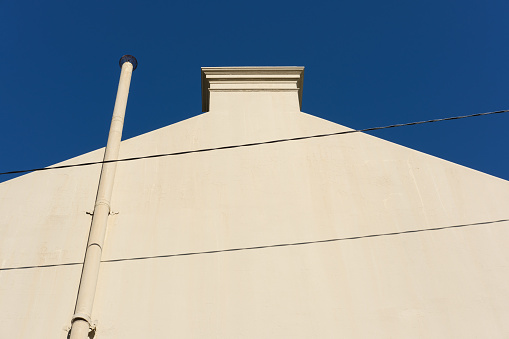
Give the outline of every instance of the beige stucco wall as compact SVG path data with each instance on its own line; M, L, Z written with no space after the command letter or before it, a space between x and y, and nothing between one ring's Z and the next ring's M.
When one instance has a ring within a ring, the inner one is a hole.
M92 211L99 177L100 167L96 166L82 167L32 173L0 184L0 338L65 338L67 334L65 327L69 325L74 307L81 271L81 266L87 241L91 218L86 212ZM101 160L103 150L98 150L67 161L61 164L67 164ZM74 265L61 266L62 263L70 263Z
M379 338L438 337L504 337L509 335L509 328L504 320L508 315L509 290L506 283L508 275L507 222L478 226L335 242L109 263L102 265L95 311L102 324L105 338L140 336L161 337L168 331L175 337L204 338L335 338L340 337ZM507 219L506 207L509 200L508 182L366 135L358 134L188 155L121 164L117 174L113 208L119 212L110 226L105 249L105 259L140 257L303 242ZM212 112L126 142L122 157L205 147L209 145L225 145L342 130L341 126L301 113L271 119L267 124L253 125L249 115L225 115L224 121ZM223 131L227 120L232 131L258 129L259 139L246 133L233 136Z
M274 247L273 246L508 219L509 182L361 133L119 163L112 200L113 214L110 218L93 314L98 323L96 338L488 338L509 337L509 287L508 221L431 231ZM82 261L90 219L85 212L93 207L99 172L98 166L34 173L0 185L0 245L2 268ZM223 91L211 96L210 112L122 142L120 158L341 131L347 128L298 111L297 92L234 92L227 100ZM64 328L71 318L82 266L71 266L0 271L0 324L7 338L66 338ZM102 156L99 150L71 161L97 160ZM263 248L213 253L198 253L259 246ZM142 260L111 261L138 257ZM37 326L29 325L34 315Z

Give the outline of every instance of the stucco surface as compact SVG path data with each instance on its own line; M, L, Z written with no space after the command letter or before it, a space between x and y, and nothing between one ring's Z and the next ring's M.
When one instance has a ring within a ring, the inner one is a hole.
M101 320L104 338L148 336L163 337L168 330L175 337L200 338L335 338L339 337L378 338L439 337L444 338L507 337L509 329L503 320L508 315L509 289L505 286L508 275L507 222L452 229L332 242L104 263L100 275L94 316ZM509 184L505 181L362 133L210 152L119 164L112 208L120 214L111 219L104 252L105 260L189 253L324 240L507 219L506 207L509 200ZM270 116L268 112L210 112L125 142L121 157L244 143L345 130L346 128L297 111Z
M34 172L0 184L0 319L1 337L10 338L65 338L68 333L63 329L69 325L74 307L84 253L92 217L85 212L92 212L99 178L100 166L93 166ZM103 148L66 161L59 164L70 164L102 160ZM68 263L78 264L69 266L59 266ZM43 267L48 265L57 265L54 267Z
M96 338L509 338L509 249L509 222L494 222L508 217L509 182L365 134L359 133L118 163L110 215L93 314L97 324ZM65 338L64 327L70 323L81 272L81 265L9 270L3 268L82 262L91 218L85 213L93 208L100 168L93 166L35 173L0 184L0 301L0 325L6 338ZM122 142L120 158L240 144L349 130L343 126L300 112L297 87L286 84L285 91L210 91L210 112ZM103 149L69 160L68 163L101 160ZM427 232L418 230L447 226L460 226Z

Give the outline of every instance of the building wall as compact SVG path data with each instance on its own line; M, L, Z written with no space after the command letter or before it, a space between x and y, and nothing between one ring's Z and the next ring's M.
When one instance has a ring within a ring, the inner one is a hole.
M193 154L119 164L112 208L119 212L109 226L104 255L106 260L152 257L144 259L109 262L102 264L94 314L101 324L103 338L167 337L206 338L313 338L504 337L509 334L509 328L503 319L507 316L509 297L506 281L508 277L507 222L468 226L441 230L338 241L320 242L326 240L507 219L506 207L509 200L509 186L506 181L363 134L348 135ZM212 112L125 142L121 157L168 152L346 130L341 126L301 113L272 116L251 116L249 112L232 115ZM229 249L240 250L209 253Z
M112 200L114 215L110 216L93 315L98 324L96 338L410 338L503 338L509 336L509 287L509 251L506 246L509 235L507 208L509 201L509 182L364 134L343 135L119 163ZM98 165L34 173L0 184L0 325L5 338L65 338L76 298L90 221L100 171ZM163 153L341 131L344 127L297 111L280 109L282 95L273 100L270 93L251 106L226 106L173 125L122 142L120 158ZM102 149L71 160L66 163L101 160ZM237 93L239 102L246 102L251 94ZM462 226L430 231L419 230L449 226Z
M67 334L66 328L70 323L73 312L91 220L91 216L86 213L93 211L95 197L101 167L96 165L88 167L80 167L31 173L0 184L0 338L66 338ZM67 164L101 160L103 150L98 150L61 163Z

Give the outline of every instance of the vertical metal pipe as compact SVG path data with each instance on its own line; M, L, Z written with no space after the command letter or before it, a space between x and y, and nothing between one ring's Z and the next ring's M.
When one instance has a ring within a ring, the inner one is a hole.
M87 339L92 323L91 317L103 247L106 231L108 217L110 213L110 203L116 168L116 162L103 163L102 167L89 237L85 255L80 285L78 291L76 306L72 319L70 339ZM125 55L120 60L121 72L115 104L108 139L104 157L104 161L117 160L119 151L124 119L132 73L137 66L137 61L133 56Z

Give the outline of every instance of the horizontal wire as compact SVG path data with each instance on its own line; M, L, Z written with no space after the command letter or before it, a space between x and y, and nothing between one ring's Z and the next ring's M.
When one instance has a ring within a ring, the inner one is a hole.
M126 261L135 261L153 259L167 258L185 256L209 254L228 252L232 252L270 248L284 247L305 245L343 241L354 240L387 236L393 236L405 234L418 233L430 231L436 231L455 228L459 228L486 225L504 222L508 222L509 219L499 219L501 220L485 221L481 222L455 225L444 226L431 228L419 229L385 233L364 235L358 236L320 240L278 244L255 246L251 247L233 248L228 249L194 252L161 255L125 258L101 260L102 263L110 263ZM82 265L82 262L73 262L69 263L40 265L15 267L0 268L0 271L17 270L40 268L44 268L64 266L69 266Z
M234 145L224 146L194 150L159 154L144 156L125 158L121 159L90 162L81 163L69 165L63 165L48 167L4 172L0 172L0 175L16 174L48 170L68 168L85 166L118 162L124 162L137 160L154 158L206 152L218 150L222 150L262 145L301 140L339 135L371 131L422 124L461 119L482 116L509 112L509 110L500 110L491 112L479 113L467 115L413 122L361 129L359 130L350 130L346 131L306 136L273 140L267 141Z

